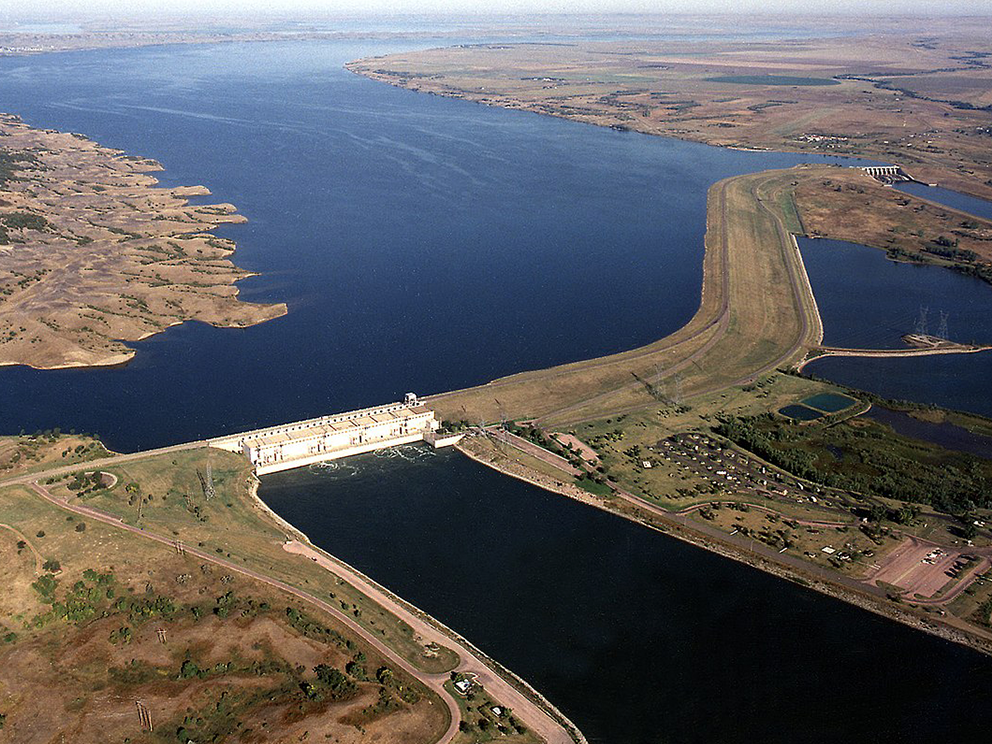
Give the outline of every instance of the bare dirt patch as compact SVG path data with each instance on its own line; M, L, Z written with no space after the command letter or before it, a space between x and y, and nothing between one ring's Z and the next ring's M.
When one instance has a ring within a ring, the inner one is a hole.
M940 547L933 543L911 538L907 538L903 543L894 550L879 564L880 568L871 579L877 585L887 584L899 587L911 596L931 597L939 591L950 579L947 572L960 558L964 551Z

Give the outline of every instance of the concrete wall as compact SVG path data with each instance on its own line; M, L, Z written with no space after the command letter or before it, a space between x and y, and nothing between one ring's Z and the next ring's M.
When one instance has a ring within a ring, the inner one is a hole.
M256 474L260 476L321 462L326 462L357 454L365 453L388 447L423 441L424 437L422 431L418 433L383 441L368 443L330 452L325 452L290 460L284 460L264 465L256 465Z

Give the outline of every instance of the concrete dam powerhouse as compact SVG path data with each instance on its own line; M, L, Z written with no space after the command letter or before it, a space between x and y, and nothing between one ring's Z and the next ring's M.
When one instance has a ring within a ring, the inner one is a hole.
M261 475L403 444L425 441L437 448L457 443L462 435L438 435L440 424L433 412L419 401L416 395L408 393L403 402L291 423L208 440L209 446L245 455L255 466L256 474Z

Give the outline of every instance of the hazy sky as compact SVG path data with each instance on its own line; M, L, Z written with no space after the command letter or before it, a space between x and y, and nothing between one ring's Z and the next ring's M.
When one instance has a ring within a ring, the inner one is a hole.
M0 15L9 17L38 17L53 18L93 14L131 16L159 13L229 13L233 18L249 14L300 11L355 14L483 12L487 13L526 12L552 13L575 12L712 12L752 13L771 12L834 13L906 13L931 15L954 14L992 14L992 0L829 0L825 3L806 0L326 0L0 0Z

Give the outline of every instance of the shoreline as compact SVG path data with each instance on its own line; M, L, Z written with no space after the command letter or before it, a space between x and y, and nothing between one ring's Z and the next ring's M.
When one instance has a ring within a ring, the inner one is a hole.
M970 631L945 622L930 622L907 609L902 610L886 602L885 598L875 599L869 591L846 586L834 581L800 571L753 552L749 555L716 536L706 534L674 518L678 515L659 508L651 513L665 522L664 527L652 523L646 519L611 508L604 500L575 486L569 486L559 481L559 486L508 468L459 444L454 447L465 456L500 473L627 520L699 548L870 612L906 626L972 649L988 656L992 656L992 637L984 638ZM642 504L620 496L640 510Z
M322 556L329 562L359 581L347 581L369 597L364 584L443 636L448 641L456 646L454 650L457 654L459 645L464 654L458 653L460 661L457 668L470 667L472 658L498 676L508 685L514 688L562 729L575 744L589 744L579 728L552 703L524 679L480 649L462 635L425 611L396 594L350 564L328 552L312 542L307 534L283 518L263 501L257 494L262 480L253 474L249 495L253 504L294 536L296 540L308 549ZM296 552L289 548L289 542L283 547L290 552ZM334 573L333 567L324 565L326 569ZM520 710L510 707L519 715ZM504 705L509 704L501 699Z
M194 319L217 328L247 328L288 314L285 302L259 303L242 300L240 282L258 274L235 265L236 242L215 234L220 226L248 222L231 203L191 204L191 198L212 194L204 185L165 187L156 175L164 169L160 162L103 145L79 133L28 125L19 115L2 113L0 119L5 151L15 154L10 176L0 186L4 204L11 214L27 213L37 216L36 224L0 227L0 237L7 242L0 279L0 325L4 330L0 351L0 367L19 366L40 370L119 368L131 362L140 349L131 345ZM71 194L64 193L64 184L72 182Z
M893 158L883 150L875 153L865 151L839 152L802 148L788 141L777 142L768 145L721 141L716 134L677 128L666 131L654 131L623 122L585 118L575 114L541 108L549 99L521 97L494 89L475 90L470 88L447 87L433 88L416 82L417 76L404 77L402 72L377 69L377 65L394 55L446 51L457 47L449 45L427 49L368 56L346 62L344 68L356 75L408 91L465 101L493 108L530 113L610 129L622 133L635 133L706 145L740 152L767 153L776 152L810 156L834 156L874 162L890 162ZM975 198L991 201L992 196L985 187L992 186L967 178L962 182L956 182L954 169L941 163L937 169L957 185L944 187ZM905 167L927 167L927 162L915 153L902 153L903 159L911 158L913 162ZM528 41L509 40L506 45L524 46ZM933 185L929 181L912 178L915 182ZM828 38L814 36L806 41L823 40ZM599 116L610 116L606 112Z

